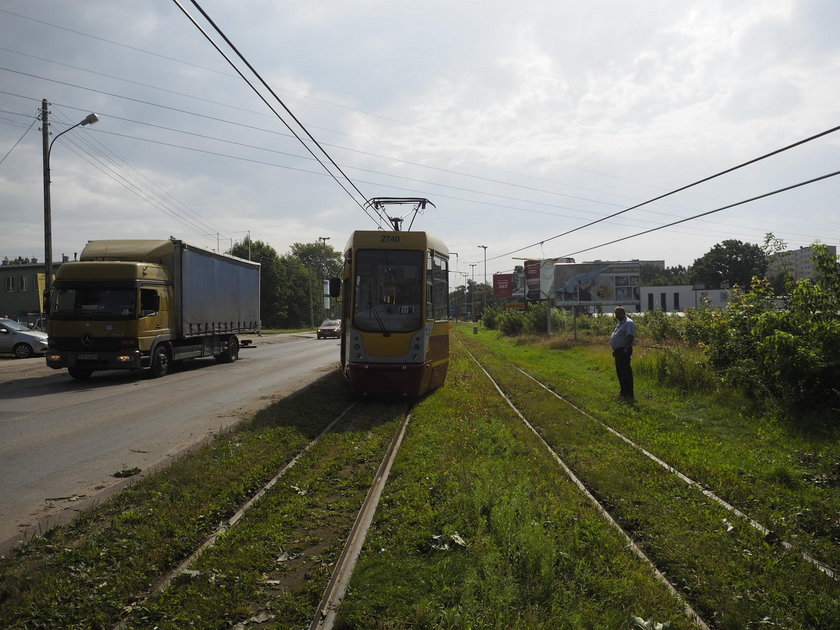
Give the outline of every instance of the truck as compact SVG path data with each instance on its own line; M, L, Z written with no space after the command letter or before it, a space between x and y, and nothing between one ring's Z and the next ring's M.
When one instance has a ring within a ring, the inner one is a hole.
M214 356L219 362L232 363L238 359L240 344L239 335L260 332L260 264L214 252L171 238L167 240L90 240L77 261L65 263L58 269L48 297L49 304L47 366L56 369L66 368L73 379L86 380L96 370L149 370L153 377L161 377L170 372L174 361Z

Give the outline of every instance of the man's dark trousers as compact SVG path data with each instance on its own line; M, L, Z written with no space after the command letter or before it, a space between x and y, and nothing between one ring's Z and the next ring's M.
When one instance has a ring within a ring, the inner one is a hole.
M615 361L616 372L620 386L620 395L625 398L632 399L634 395L633 375L631 365L632 348L619 348L612 351Z

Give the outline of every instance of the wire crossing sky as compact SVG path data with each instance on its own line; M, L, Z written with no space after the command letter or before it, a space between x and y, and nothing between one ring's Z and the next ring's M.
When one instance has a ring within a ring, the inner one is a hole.
M96 126L75 128L56 142L51 161L54 253L73 253L90 239L179 237L204 247L225 249L248 232L285 254L294 243L328 241L339 250L354 229L372 229L383 217L358 211L369 197L426 197L434 203L412 225L441 237L459 256L460 271L487 258L487 275L514 267L513 257L585 256L597 248L597 258L663 260L668 266L687 265L727 238L760 244L769 231L795 248L819 241L840 245L840 184L837 177L815 180L840 168L840 134L835 133L840 87L826 77L840 76L840 4L818 0L769 0L759 3L688 0L682 3L604 1L596 6L565 1L532 0L517 4L488 0L477 13L471 4L445 2L280 4L264 0L241 3L201 0L190 6L207 39L176 4L7 0L0 10L0 182L4 256L43 257L41 138L29 128L44 98L50 102L53 136L95 111L102 117ZM294 133L265 104L281 114ZM231 68L238 67L253 89Z

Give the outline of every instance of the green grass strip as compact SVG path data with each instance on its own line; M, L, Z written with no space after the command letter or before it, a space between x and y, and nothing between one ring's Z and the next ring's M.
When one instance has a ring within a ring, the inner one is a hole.
M417 406L390 478L339 615L337 628L629 628L631 614L672 623L674 628L692 628L679 603L634 554L561 471L533 434L525 427L463 351L453 344L448 383Z
M496 356L475 340L466 341L516 405L629 533L634 537L675 586L688 595L691 604L704 619L722 627L742 627L768 620L787 628L829 627L831 620L840 618L839 585L796 554L768 543L760 533L647 458L583 414L547 393L513 367L507 357Z
M266 482L349 403L345 384L336 373L326 376L308 388L259 412L253 419L215 437L212 441L117 495L113 500L86 512L70 525L57 528L0 558L0 617L4 628L105 627L115 622L142 593L148 592L157 579L184 559L216 529L217 525Z

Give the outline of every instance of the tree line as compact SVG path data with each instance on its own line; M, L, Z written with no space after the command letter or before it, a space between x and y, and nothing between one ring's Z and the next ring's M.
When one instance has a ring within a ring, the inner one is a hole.
M785 251L786 244L769 232L765 237L763 245L749 243L734 239L725 240L713 246L710 250L687 267L679 265L662 269L650 264L641 265L641 283L646 286L702 285L707 289L731 288L737 285L743 288L750 287L753 277L766 278L772 257ZM780 293L784 290L786 282L790 279L790 271L781 266L769 280L773 288Z
M292 244L289 254L281 255L267 243L247 237L241 241L234 243L228 254L261 263L260 284L260 308L263 328L304 328L317 326L323 319L337 316L337 304L331 299L329 309L325 307L323 281L339 275L342 265L342 254L324 242Z

